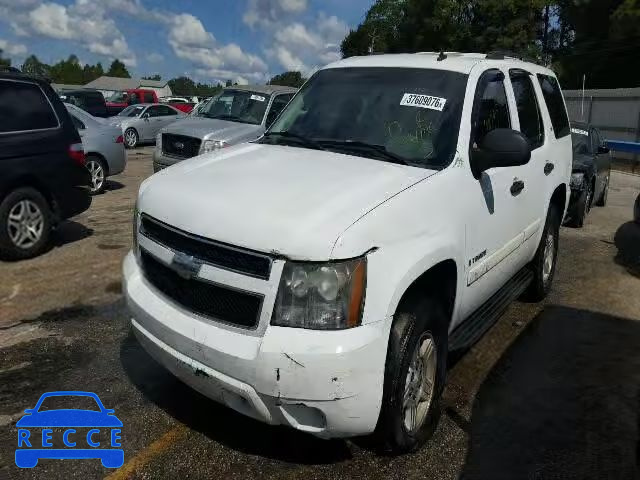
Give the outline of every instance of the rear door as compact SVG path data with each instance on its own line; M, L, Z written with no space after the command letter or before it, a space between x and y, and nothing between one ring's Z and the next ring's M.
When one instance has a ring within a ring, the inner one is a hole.
M151 112L148 126L149 126L148 134L151 135L147 138L150 140L154 139L161 129L177 120L179 117L177 112L169 106L160 104L148 107L147 112Z
M522 192L517 195L519 203L520 213L523 222L524 244L518 260L520 266L524 266L534 255L538 244L538 234L542 229L544 221L543 217L544 213L540 193L545 190L546 178L551 167L551 156L540 105L541 97L536 90L535 76L525 69L509 69L509 77L516 107L517 117L517 129L527 138L531 151L531 158L528 164L518 168L518 179L524 183Z
M6 193L5 187L15 178L23 176L34 176L56 196L58 191L82 180L77 173L79 167L73 163L68 154L70 144L81 141L73 128L70 117L61 102L48 86L49 93L37 83L17 77L15 78L0 78L0 195ZM56 100L59 108L53 107ZM87 169L82 168L84 174Z

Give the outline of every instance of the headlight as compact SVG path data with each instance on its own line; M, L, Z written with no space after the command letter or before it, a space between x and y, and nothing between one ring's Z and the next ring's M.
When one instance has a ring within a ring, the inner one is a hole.
M138 210L137 201L134 207L132 226L132 240L133 238L132 246L133 252L137 260L139 257L139 247L138 238L140 226L140 214Z
M570 184L571 188L579 188L583 185L584 179L584 173L580 172L578 173L572 173Z
M221 140L205 140L202 144L201 148L200 153L206 153L218 150L229 146L227 143Z
M287 262L283 270L271 323L273 325L321 330L335 330L351 328L360 325L364 303L366 282L366 257L340 262L323 263Z

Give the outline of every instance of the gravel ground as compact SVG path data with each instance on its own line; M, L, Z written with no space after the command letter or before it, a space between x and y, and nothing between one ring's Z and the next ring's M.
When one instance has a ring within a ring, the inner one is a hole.
M529 479L637 479L640 448L640 268L639 228L631 224L633 202L640 187L640 177L613 174L608 207L594 209L584 229L562 229L558 273L552 294L545 304L515 303L485 337L450 368L441 421L433 439L418 453L395 458L378 455L366 439L325 441L290 430L262 425L214 403L185 386L156 364L129 334L126 311L120 293L120 264L131 244L131 214L139 182L151 174L150 148L130 152L127 172L111 180L108 192L96 198L90 211L59 227L52 250L35 260L0 264L0 478L269 478L336 479L340 478ZM123 422L124 468L114 471L103 468L98 460L43 460L32 470L16 469L13 458L17 434L15 424L25 408L31 408L43 392L59 390L93 390Z

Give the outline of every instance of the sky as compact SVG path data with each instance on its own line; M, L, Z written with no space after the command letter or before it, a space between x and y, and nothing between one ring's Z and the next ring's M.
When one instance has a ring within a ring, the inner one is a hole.
M183 74L207 83L230 80L241 83L263 83L273 75L289 70L299 70L306 74L339 58L339 46L346 33L362 21L374 0L0 0L0 48L18 67L27 55L34 54L44 63L54 63L75 53L82 63L102 62L105 71L114 58L122 59L134 77L158 73L166 80Z

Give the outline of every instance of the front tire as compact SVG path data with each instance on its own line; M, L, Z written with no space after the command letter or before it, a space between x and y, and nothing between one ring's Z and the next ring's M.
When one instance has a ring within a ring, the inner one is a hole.
M131 149L136 147L139 141L139 137L137 131L133 128L129 128L125 131L124 135L124 139L125 147Z
M533 275L533 281L523 295L524 299L534 302L539 302L546 298L551 288L555 274L556 268L559 240L560 215L556 207L551 206L548 211L547 217L541 240L534 258L530 265Z
M51 213L48 203L41 193L29 187L14 189L0 204L0 255L12 260L26 259L36 256L42 252L48 244L51 228Z
M441 306L438 302L429 297L408 302L399 308L391 329L386 363L381 412L376 430L376 434L387 451L394 454L416 451L434 434L440 415L439 399L443 389L446 375L446 362L448 350L447 321Z

